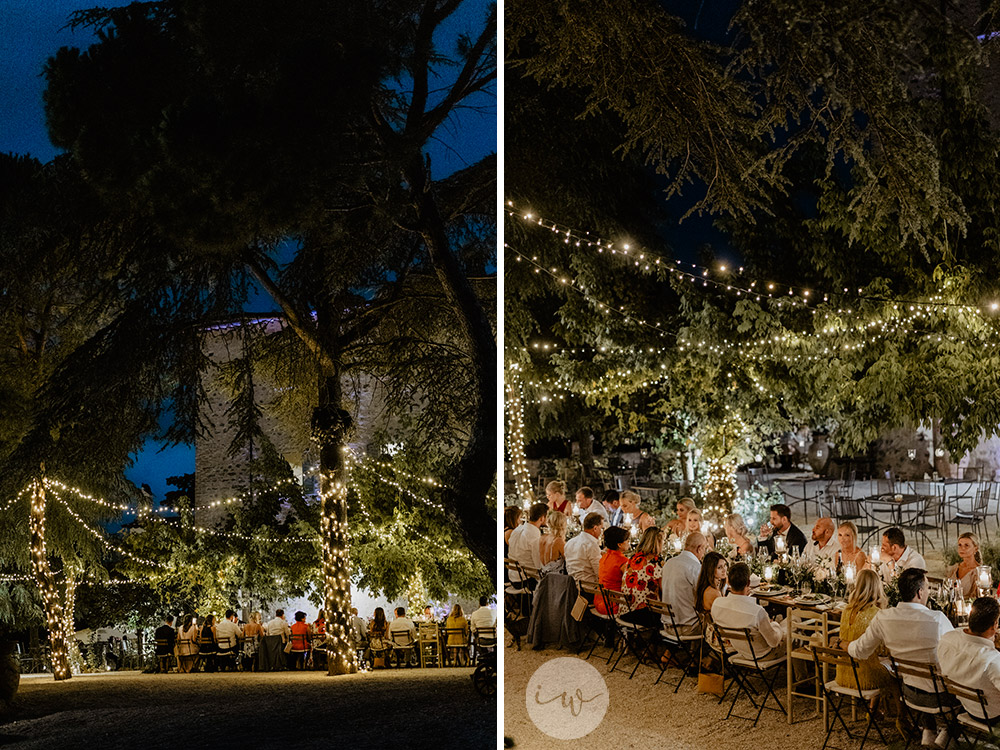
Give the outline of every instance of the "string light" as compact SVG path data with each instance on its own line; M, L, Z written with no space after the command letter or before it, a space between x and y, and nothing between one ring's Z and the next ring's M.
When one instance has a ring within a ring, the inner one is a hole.
M83 528L102 544L108 550L122 555L134 561L151 567L164 568L169 567L152 559L141 557L108 542L103 534L89 526L76 512L73 508L60 497L56 496L56 499L79 524Z
M511 363L505 385L507 397L506 402L508 419L507 440L508 453L512 462L516 493L525 508L529 507L534 498L531 490L530 477L525 452L524 416L523 409L523 386L518 373L519 365Z
M29 524L31 563L35 579L42 596L43 606L50 635L50 652L54 678L57 682L72 677L67 652L64 607L48 563L45 536L45 520L47 499L44 482L35 480L32 484Z

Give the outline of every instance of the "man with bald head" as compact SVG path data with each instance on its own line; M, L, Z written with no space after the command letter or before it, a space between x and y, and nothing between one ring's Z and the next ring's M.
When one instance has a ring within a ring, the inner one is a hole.
M701 626L695 607L695 591L701 568L701 562L707 552L707 541L704 535L698 532L692 532L686 537L685 548L682 552L664 563L662 569L662 577L661 600L671 606L679 634L684 635L694 635L700 633ZM672 624L668 616L664 615L662 619L665 627L672 633Z
M822 558L835 565L840 547L832 518L822 517L816 521L812 530L811 540L804 549L802 554L807 560L815 561Z

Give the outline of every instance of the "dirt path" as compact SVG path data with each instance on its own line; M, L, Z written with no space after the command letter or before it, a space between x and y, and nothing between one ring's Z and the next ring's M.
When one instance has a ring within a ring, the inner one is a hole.
M46 677L23 678L13 712L0 718L0 746L16 748L140 748L147 750L195 746L274 748L281 746L317 747L324 739L352 749L397 746L440 749L442 743L472 748L495 747L497 728L497 706L486 702L472 689L471 669L415 669L379 671L332 678L320 672L248 674L143 674L132 672L80 676L59 684Z

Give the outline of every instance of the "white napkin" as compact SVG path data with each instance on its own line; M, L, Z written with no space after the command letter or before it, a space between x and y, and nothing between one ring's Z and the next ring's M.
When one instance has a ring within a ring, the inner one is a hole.
M761 582L761 578L755 574L751 574L750 579L750 584L751 588L755 588L759 586Z

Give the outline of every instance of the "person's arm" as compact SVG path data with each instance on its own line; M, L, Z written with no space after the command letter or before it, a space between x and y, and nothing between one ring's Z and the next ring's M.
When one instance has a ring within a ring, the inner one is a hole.
M848 644L847 649L848 653L853 657L857 659L865 659L872 655L883 644L883 636L881 624L882 618L877 614L862 635Z
M590 547L591 551L588 556L590 564L592 568L593 576L594 581L599 581L599 569L601 554L598 546L595 545Z
M765 610L762 608L758 611L756 626L766 642L772 648L776 647L783 641L785 631L783 626L780 623L770 620Z

